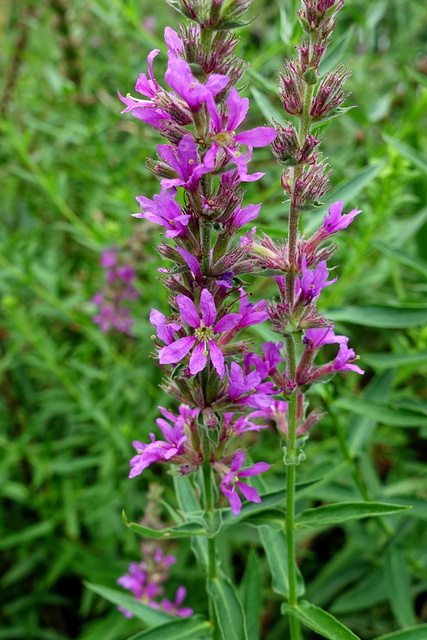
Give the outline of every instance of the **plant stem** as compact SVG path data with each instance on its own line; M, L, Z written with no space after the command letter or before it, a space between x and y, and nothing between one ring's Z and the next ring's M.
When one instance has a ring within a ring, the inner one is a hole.
M297 606L298 600L296 578L296 556L294 530L295 502L296 464L291 462L287 467L287 498L286 521L286 532L288 559L289 604L292 606ZM291 459L295 456L296 452L297 406L297 393L295 390L290 399L288 411L288 426L287 455ZM296 373L296 362L295 343L292 336L286 337L286 343L288 359L288 371L290 379L295 379ZM291 640L300 640L300 628L299 621L291 616L290 620Z

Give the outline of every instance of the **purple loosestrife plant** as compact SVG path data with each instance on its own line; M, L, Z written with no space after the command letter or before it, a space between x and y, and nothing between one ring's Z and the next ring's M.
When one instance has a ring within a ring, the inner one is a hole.
M346 336L335 335L333 325L316 306L323 289L334 284L338 278L327 266L336 246L329 241L339 231L348 227L360 211L356 209L343 215L343 202L332 203L318 230L310 236L304 233L302 215L322 205L321 200L329 188L330 169L321 153L316 124L345 112L343 83L350 73L342 66L321 76L320 70L342 0L303 0L298 16L304 33L294 58L285 62L279 81L279 97L285 111L300 125L276 123L250 128L244 125L250 102L236 88L246 65L233 54L237 41L230 31L246 23L241 19L250 2L243 0L169 0L169 4L196 24L165 30L167 65L164 82L156 77L156 49L148 55L148 74L140 74L135 89L144 99L119 94L127 112L156 129L168 142L157 146L157 157L148 161L148 167L160 183L160 193L151 199L138 195L141 213L135 214L165 228L165 240L157 247L168 266L159 268L159 278L169 293L170 311L151 310L150 321L157 331L154 340L157 359L165 374L163 388L179 405L175 412L161 407L157 425L163 437L151 432L149 443L133 442L137 454L131 459L131 478L157 462L171 467L180 507L177 526L164 531L164 535L183 535L184 528L195 529L194 552L206 573L210 620L205 636L225 640L247 640L247 630L239 596L219 564L215 541L225 523L257 512L268 515L273 494L267 493L264 507L259 475L269 471L267 462L249 460L248 442L254 443L263 429L273 422L280 434L287 477L286 506L281 522L285 522L287 603L282 610L289 615L291 640L300 640L300 620L326 638L349 640L356 636L329 615L307 603L301 610L298 599L304 587L299 582L295 558L295 468L306 457L303 449L309 429L325 415L317 408L308 411L307 388L341 370L364 374ZM265 174L249 170L253 148L268 146L283 169L281 185L289 202L288 237L277 242L254 229L240 236L241 227L257 218L261 204L243 204L244 183L259 180ZM277 298L249 303L248 276L272 277L277 285ZM267 321L281 339L254 347L242 333L246 328ZM326 345L337 353L327 364L319 364L318 356ZM134 584L133 573L121 579L124 586ZM171 608L179 613L181 591ZM255 446L249 453L258 458Z

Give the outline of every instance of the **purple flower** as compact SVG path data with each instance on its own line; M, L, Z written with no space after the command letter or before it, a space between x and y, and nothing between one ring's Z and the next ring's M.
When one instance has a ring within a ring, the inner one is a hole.
M277 132L271 127L259 127L236 134L235 130L243 122L249 107L249 99L240 97L236 89L232 86L227 101L227 109L225 117L220 115L214 101L207 103L208 109L212 119L212 129L210 135L213 144L206 155L216 155L221 148L225 150L236 164L240 179L247 182L256 180L265 174L259 173L251 175L247 175L247 163L245 158L239 150L238 145L242 144L251 147L265 147L275 139Z
M179 586L177 590L174 603L167 599L161 599L161 608L171 614L181 617L189 617L193 615L193 610L188 607L179 607L182 603L186 596L186 588L183 586Z
M226 412L223 414L224 420L224 429L226 437L230 437L235 434L240 434L249 431L259 431L260 429L267 428L268 425L264 424L259 425L252 422L248 419L248 416L244 415L239 416L237 419L234 419L234 412ZM256 411L249 416L250 417L255 416Z
M228 396L231 402L255 408L262 408L270 406L272 401L271 397L276 391L272 382L263 382L264 377L260 371L256 369L245 374L241 367L236 363L232 361L228 377L229 381Z
M261 462L257 463L251 467L241 470L244 462L244 451L238 451L231 464L230 472L224 475L221 485L221 490L228 499L232 510L235 515L239 515L242 504L240 497L237 492L237 487L244 497L251 502L260 503L261 499L258 493L255 489L240 481L240 478L246 478L267 471L270 467L269 463Z
M358 358L353 349L347 347L347 343L341 343L340 345L338 354L335 359L332 363L332 369L336 371L354 371L360 374L364 374L364 372L361 368L351 363Z
M221 379L225 373L224 355L214 339L214 333L222 333L234 327L240 319L240 314L227 314L216 322L217 312L214 300L211 293L207 289L203 289L200 301L200 314L191 298L181 294L176 297L176 301L182 320L195 330L194 335L182 338L159 350L159 364L175 364L181 361L190 351L194 347L189 363L190 373L194 376L205 368L207 361L207 355L210 354L211 362Z
M262 346L263 358L254 353L245 354L244 359L244 363L246 374L250 371L251 366L255 367L255 369L263 379L272 374L281 360L283 360L280 351L283 346L283 343L265 342Z
M234 212L232 217L228 224L231 228L237 229L243 226L253 220L258 216L261 204L255 205L249 205L241 209L239 208Z
M318 349L327 344L336 344L347 343L349 339L345 336L339 336L335 335L332 327L325 327L321 328L315 328L309 329L305 332L305 336L302 341L305 344L309 345L310 349Z
M153 308L150 313L150 323L156 328L158 337L167 345L168 345L175 341L175 332L182 328L181 324L175 323L167 323L168 319L165 315Z
M157 150L164 161L174 170L178 177L170 179L162 179L161 184L163 189L169 189L181 186L192 192L196 191L198 186L198 182L201 176L211 171L214 167L214 159L205 157L204 161L201 164L198 157L197 145L191 135L184 135L176 149L170 145L158 145Z
M109 269L115 266L117 262L119 249L117 246L112 248L103 250L102 253L100 263L103 268L107 268Z
M240 296L239 313L241 317L239 321L233 329L229 331L220 338L219 344L227 344L240 331L249 326L260 324L268 319L268 312L265 310L266 306L266 301L262 300L256 303L249 303L247 295L242 287L240 290Z
M165 76L166 81L187 104L192 112L197 112L203 103L207 103L211 108L215 105L214 101L214 97L224 89L228 85L230 80L228 76L216 74L211 74L205 84L198 82L194 77L191 71L190 65L184 60L178 58L170 51L168 66Z
M191 216L182 214L180 205L175 201L174 196L163 191L159 194L154 195L153 200L143 196L135 197L141 206L141 213L131 214L137 218L144 218L154 223L162 226L166 229L165 236L168 238L181 237L185 236Z
M344 216L341 215L343 208L343 201L340 200L330 206L329 211L329 216L325 215L322 227L323 232L326 234L332 234L340 230L348 227L354 219L362 210L354 209Z
M143 470L155 462L159 462L168 461L175 456L185 454L183 443L187 441L188 437L184 433L184 420L180 420L172 414L168 414L172 419L173 425L170 425L164 418L158 418L156 422L166 441L156 440L154 434L150 432L151 443L145 444L138 441L132 443L138 454L131 459L130 464L132 468L128 477L132 478L142 473Z
M308 269L306 265L306 258L304 254L302 261L302 278L296 280L296 288L300 287L301 293L305 304L309 304L312 300L317 298L320 294L321 290L337 281L337 277L330 281L327 281L329 273L326 265L326 261L322 261L312 270Z

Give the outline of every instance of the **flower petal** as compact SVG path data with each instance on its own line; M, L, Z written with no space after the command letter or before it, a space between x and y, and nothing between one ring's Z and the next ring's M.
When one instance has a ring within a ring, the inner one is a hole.
M221 350L217 345L214 340L210 340L209 343L210 351L210 355L212 364L216 370L220 378L223 378L225 374L225 369L224 356Z
M235 327L239 322L242 317L241 314L233 313L225 316L215 324L213 328L214 332L220 333L226 331Z
M263 462L259 462L248 468L243 470L237 474L239 475L237 476L244 478L256 475L263 472L267 471L270 467L271 466L267 463Z
M208 289L203 289L201 296L200 303L200 307L202 318L204 322L205 326L210 327L214 324L216 317L217 313L215 303L212 295Z
M189 365L190 371L192 375L196 375L198 373L203 370L206 365L207 360L207 356L205 350L205 343L199 343L194 349L191 356Z
M174 364L180 362L187 354L196 341L198 339L194 336L187 337L181 338L169 345L160 349L159 354L159 360L160 364Z
M259 503L261 502L261 499L256 489L247 485L246 484L241 482L237 482L236 484L246 499L252 502Z
M181 318L190 326L196 329L200 327L200 319L198 311L193 301L187 296L180 294L176 298L177 305L180 312Z

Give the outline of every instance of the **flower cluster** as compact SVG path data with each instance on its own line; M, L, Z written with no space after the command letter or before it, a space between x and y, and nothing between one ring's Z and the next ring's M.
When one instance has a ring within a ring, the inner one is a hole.
M98 306L98 312L93 318L93 322L100 326L101 331L106 332L113 329L128 335L132 334L133 319L131 315L131 309L122 303L128 301L136 301L140 294L133 284L136 276L134 268L122 261L118 246L102 251L100 263L105 270L105 278L106 282L103 290L97 292L92 299L93 303Z
M274 422L285 441L291 431L302 436L322 417L318 410L307 413L304 388L338 371L362 372L346 337L334 335L333 326L319 311L316 304L322 290L335 282L326 264L336 247L328 241L336 232L347 227L359 212L355 209L343 217L343 202L333 203L320 228L309 238L299 232L298 217L300 212L314 208L327 190L330 172L319 151L320 138L309 131L312 124L337 114L345 97L342 86L348 72L340 68L320 79L319 67L341 3L330 0L306 0L299 16L307 37L298 48L298 57L286 63L279 92L285 111L303 119L304 125L297 130L292 124L244 128L249 102L234 88L245 67L233 53L237 40L223 30L231 5L241 14L248 2L191 2L171 0L173 5L197 23L195 27L182 27L179 34L168 27L165 31L168 61L165 76L166 87L154 77L154 61L160 50L153 50L148 57L148 74L140 74L135 89L143 98L119 95L127 112L155 128L168 142L157 146L157 157L148 161L148 167L160 182L160 193L151 198L137 196L141 211L133 215L163 227L165 240L157 248L169 265L159 269L159 278L169 292L170 313L152 309L149 319L157 334L153 336L158 362L166 377L162 388L180 403L177 414L161 407L157 424L164 438L151 434L149 444L135 441L130 476L135 477L153 463L169 463L184 476L201 468L216 476L219 488L235 515L241 510L241 495L249 501L260 502L260 495L245 479L269 470L265 461L245 467L245 445L250 434ZM279 243L265 235L257 236L255 228L239 238L241 227L257 218L261 204L243 204L243 183L257 181L265 174L249 171L253 148L269 146L284 168L281 183L291 202L289 238ZM247 276L273 276L279 288L279 300L249 302ZM268 320L285 341L263 343L260 354L254 352L244 330ZM338 355L327 364L316 364L315 359L325 344L338 344ZM288 415L290 403L296 408L297 426ZM295 342L301 344L301 360L296 361Z
M170 567L176 562L176 557L172 555L166 555L156 540L145 539L141 546L142 561L131 563L128 568L128 572L117 580L118 584L132 593L136 600L147 605L152 608L162 610L179 617L190 617L194 611L188 607L181 607L186 595L186 588L182 585L177 589L174 601L162 597L164 593L164 584L169 578ZM162 528L158 512L158 504L162 491L155 485L151 485L148 493L147 514L141 520L142 525L158 528ZM134 614L119 605L118 609L128 618L132 618Z

